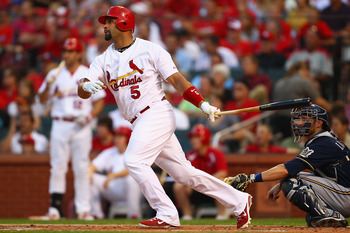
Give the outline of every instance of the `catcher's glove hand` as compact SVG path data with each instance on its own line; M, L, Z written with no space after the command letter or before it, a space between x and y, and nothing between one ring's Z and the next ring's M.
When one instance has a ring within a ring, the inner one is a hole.
M230 185L236 189L243 192L246 190L251 182L249 178L244 172L233 177L228 177L223 180L226 183Z

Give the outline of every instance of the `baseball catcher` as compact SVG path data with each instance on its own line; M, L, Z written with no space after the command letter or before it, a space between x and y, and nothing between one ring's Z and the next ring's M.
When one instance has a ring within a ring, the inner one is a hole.
M307 107L291 109L291 126L296 142L304 138L305 144L305 148L299 155L290 161L278 165L260 173L248 176L244 174L240 174L234 177L225 178L224 181L239 190L244 191L250 183L268 181L281 180L267 194L268 199L275 202L278 199L280 190L289 201L300 209L306 212L306 220L309 227L347 227L348 223L345 218L350 216L350 150L332 133L328 124L328 118L326 110L316 105L312 105ZM301 172L304 170L309 170L312 172Z

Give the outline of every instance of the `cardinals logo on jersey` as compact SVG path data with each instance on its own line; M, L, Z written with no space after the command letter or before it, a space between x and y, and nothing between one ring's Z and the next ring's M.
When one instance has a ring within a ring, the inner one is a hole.
M143 70L138 68L138 66L134 64L133 60L130 60L129 63L129 67L133 70L135 71L136 70L141 74L143 74Z

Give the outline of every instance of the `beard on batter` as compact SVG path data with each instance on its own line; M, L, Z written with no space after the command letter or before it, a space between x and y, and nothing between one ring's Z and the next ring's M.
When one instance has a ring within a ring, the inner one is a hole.
M105 40L108 41L112 39L112 37L110 33L106 34L105 35Z

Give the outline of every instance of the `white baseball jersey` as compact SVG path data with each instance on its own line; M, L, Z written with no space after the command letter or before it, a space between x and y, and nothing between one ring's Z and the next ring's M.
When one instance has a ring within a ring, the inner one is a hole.
M92 161L93 165L97 168L98 171L104 171L109 172L116 173L120 172L125 169L124 165L123 164L123 156L116 147L112 147L103 151Z
M166 194L151 166L154 162L178 182L186 184L198 191L215 198L222 204L238 216L245 208L248 198L248 194L239 191L208 174L193 167L187 159L174 133L175 129L175 116L171 104L167 101L161 101L164 96L162 82L178 71L169 53L159 46L147 41L136 38L135 43L121 53L112 45L101 55L94 60L86 77L92 81L100 80L105 83L114 95L120 111L127 120L131 121L137 117L132 126L133 129L128 146L123 157L125 166L131 175L139 185L150 206L157 212L156 217L174 226L180 226L178 213L175 205Z
M49 92L52 102L51 117L77 117L83 115L88 115L92 110L92 102L105 97L106 94L104 90L97 93L88 99L81 99L77 94L77 89L79 80L84 77L88 71L88 69L86 66L80 65L76 71L72 75L66 67L63 68L51 86ZM47 83L47 77L40 87L38 92L41 93L46 89ZM56 71L56 69L52 69L46 76L51 77Z
M35 152L40 153L45 153L47 152L48 144L48 139L43 135L35 131L33 131L30 135L31 137L34 141L34 148ZM19 142L21 138L21 134L18 132L16 133L15 133L11 139L11 152L15 154L21 154L22 152L22 144Z
M136 38L135 44L121 53L116 50L114 44L110 45L106 51L94 60L90 67L87 77L90 81L100 80L106 84L115 97L118 107L125 119L129 121L133 119L139 112L152 103L161 100L164 95L162 87L162 81L178 71L169 53L159 46L143 39Z

